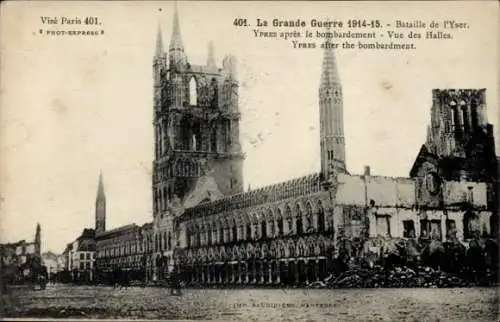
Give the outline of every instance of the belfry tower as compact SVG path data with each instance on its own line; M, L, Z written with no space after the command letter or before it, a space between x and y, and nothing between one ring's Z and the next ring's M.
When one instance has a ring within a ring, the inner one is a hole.
M322 174L326 178L330 177L333 173L345 173L346 171L344 130L342 89L338 73L337 66L332 44L327 40L322 46L324 49L324 53L319 91L320 123L321 170Z
M216 64L213 43L208 44L207 64L195 65L190 63L184 49L181 33L179 14L176 6L173 17L173 27L168 52L164 51L161 30L158 26L155 54L153 60L154 88L154 116L153 120L155 148L155 159L153 163L153 215L166 213L172 202L184 204L189 199L189 206L200 201L194 195L208 188L207 198L211 200L218 197L243 191L242 165L244 158L239 139L239 128L240 114L238 106L238 85L235 57L225 56L220 69Z
M483 182L490 182L496 178L496 157L493 130L493 125L487 121L486 89L433 89L432 96L431 121L427 131L427 139L425 146L429 153L434 154L441 164L441 175L448 180L469 180Z
M96 227L95 228L96 234L104 232L106 229L106 201L102 176L102 173L100 173L99 178L98 188L95 205L95 223Z

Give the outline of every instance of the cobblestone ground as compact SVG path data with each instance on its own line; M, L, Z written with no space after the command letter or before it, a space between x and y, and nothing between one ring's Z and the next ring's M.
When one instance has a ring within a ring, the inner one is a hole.
M86 318L170 319L233 321L498 321L498 305L497 288L417 289L362 289L331 290L271 289L205 290L193 289L183 290L182 296L171 296L168 289L131 287L126 289L115 289L111 287L96 287L57 285L42 291L29 291L25 289L12 290L10 295L2 295L3 317Z

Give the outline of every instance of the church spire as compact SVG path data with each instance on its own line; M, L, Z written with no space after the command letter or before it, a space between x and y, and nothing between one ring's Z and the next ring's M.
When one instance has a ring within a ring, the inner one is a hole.
M336 61L333 49L334 45L328 40L322 45L324 52L319 91L320 119L320 134L321 156L321 170L326 179L335 173L346 173L345 150L343 112L343 108L342 89Z
M105 199L104 186L103 184L102 171L100 171L99 176L98 190L97 195L97 199Z
M102 171L99 174L99 179L98 188L95 206L95 217L96 233L103 232L105 231L106 211L106 200L104 190L103 180L102 175Z
M158 57L162 57L164 54L164 49L162 37L161 27L159 22L158 21L157 36L156 43L155 56Z
M179 49L183 51L183 45L180 30L178 12L177 3L175 2L173 29L172 36L170 44L170 49Z
M186 58L184 53L184 49L181 37L180 27L178 14L177 3L175 5L172 35L169 48L169 58L170 68L177 70L181 70L186 61Z

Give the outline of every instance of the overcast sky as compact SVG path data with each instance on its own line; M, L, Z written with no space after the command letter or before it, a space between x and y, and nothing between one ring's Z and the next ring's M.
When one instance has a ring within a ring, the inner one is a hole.
M141 224L152 220L151 185L151 166L153 158L152 97L152 67L157 25L161 24L164 42L167 47L171 36L173 3L114 2L83 4L64 2L36 4L23 2L7 3L2 14L1 151L1 190L3 201L0 220L0 238L2 242L33 238L37 221L42 225L43 250L62 252L66 243L73 241L85 227L94 227L94 206L99 170L102 169L108 206L107 229L134 222ZM252 28L233 27L234 18L246 18L253 25L256 18L311 19L380 19L385 23L393 23L393 17L441 21L446 18L469 22L469 29L455 33L453 40L417 41L417 50L392 52L349 50L336 51L339 73L343 87L347 168L352 173L362 173L364 165L370 165L374 174L393 176L407 176L420 147L425 141L433 88L487 88L488 119L496 126L498 117L498 7L496 3L417 3L373 2L352 4L347 2L238 3L182 2L178 4L182 38L190 63L205 64L208 41L214 41L216 59L219 67L226 52L237 56L240 86L241 140L247 157L244 164L245 187L255 188L320 171L318 88L321 70L322 53L320 49L293 49L290 41L254 38ZM38 31L42 26L40 16L96 16L103 24L104 35L93 37L71 37L41 36Z

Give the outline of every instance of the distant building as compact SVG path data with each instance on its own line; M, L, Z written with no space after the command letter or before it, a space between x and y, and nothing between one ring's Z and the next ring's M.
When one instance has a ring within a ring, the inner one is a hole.
M13 243L0 244L0 253L2 265L17 264L19 265L27 262L27 260L30 256L36 258L40 259L41 255L40 253L41 247L41 231L40 224L37 224L35 236L34 241L30 242L23 240Z
M126 271L131 279L143 280L147 273L148 268L153 266L152 262L151 251L147 241L152 240L151 235L152 228L151 224L146 224L141 227L135 224L126 225L110 230L105 230L106 212L106 201L102 173L99 178L98 191L96 199L96 233L95 237L96 245L96 269L98 276L98 280L104 282L113 280L116 270L121 270Z
M50 278L55 275L61 272L65 269L64 263L64 259L63 255L57 254L54 253L49 251L42 254L42 262L47 268L47 272Z
M95 233L94 229L84 229L81 235L74 241L68 244L63 254L64 256L65 269L71 273L72 281L85 283L93 281L95 276L95 270L94 265L96 248L95 237Z

